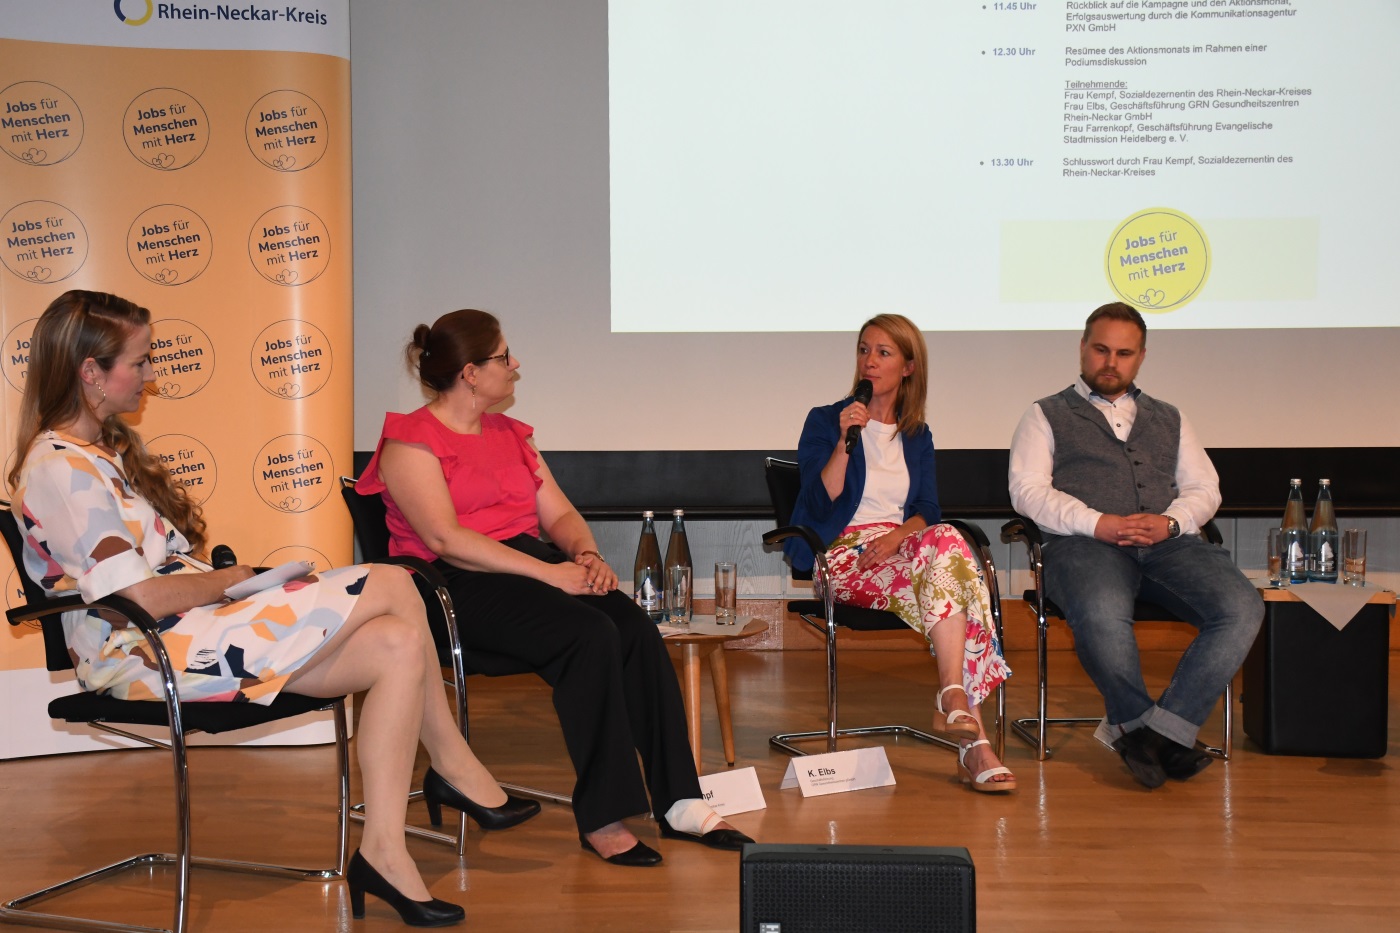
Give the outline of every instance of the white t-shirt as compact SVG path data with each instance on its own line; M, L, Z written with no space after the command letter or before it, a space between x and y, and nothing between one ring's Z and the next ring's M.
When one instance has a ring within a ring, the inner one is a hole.
M901 524L904 520L904 509L910 486L909 476L903 453L902 435L895 424L887 424L871 420L866 424L861 433L861 442L866 464L866 478L860 503L850 522L852 526L883 522Z

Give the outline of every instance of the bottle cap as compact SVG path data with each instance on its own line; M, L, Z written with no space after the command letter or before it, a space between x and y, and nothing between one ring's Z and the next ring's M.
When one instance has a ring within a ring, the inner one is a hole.
M1324 478L1319 480L1319 484L1322 486L1330 486L1330 479Z
M654 512L650 510L646 510L642 512L643 519L654 519Z
M683 517L684 510L678 508L673 510L673 516L678 518Z
M1301 478L1294 478L1290 480L1290 485L1301 485Z

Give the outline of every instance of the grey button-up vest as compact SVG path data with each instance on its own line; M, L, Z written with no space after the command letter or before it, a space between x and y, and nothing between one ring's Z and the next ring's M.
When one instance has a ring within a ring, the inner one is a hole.
M1041 399L1038 403L1052 430L1055 442L1052 486L1080 500L1093 509L1110 514L1160 513L1179 495L1175 477L1179 450L1181 419L1178 408L1142 393L1136 397L1137 413L1128 440L1119 442L1104 414L1070 386L1058 394Z

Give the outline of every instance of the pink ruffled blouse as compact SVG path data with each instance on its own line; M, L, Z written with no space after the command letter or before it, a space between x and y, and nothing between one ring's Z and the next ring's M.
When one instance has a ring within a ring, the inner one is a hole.
M533 435L533 427L505 415L488 413L481 417L481 434L459 434L446 427L424 407L408 414L387 413L377 451L357 483L357 491L367 494L382 493L386 505L391 554L415 556L430 561L437 558L418 537L390 495L379 474L379 459L386 439L427 446L439 460L460 525L499 541L524 533L539 535L536 493L543 482L537 474L540 460L528 441Z

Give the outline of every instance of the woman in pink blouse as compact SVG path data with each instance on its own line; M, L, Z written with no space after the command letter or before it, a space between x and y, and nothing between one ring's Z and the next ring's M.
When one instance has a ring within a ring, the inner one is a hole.
M533 441L531 426L489 410L513 397L519 361L512 356L496 317L481 311L461 309L416 328L407 355L432 400L408 415L387 414L381 442L357 487L364 493L384 493L393 552L433 560L446 577L456 607L464 657L473 669L491 676L531 669L554 688L554 702L576 774L574 808L582 847L617 865L655 865L661 855L636 838L622 821L650 808L664 836L697 841L714 848L738 849L751 839L729 826L703 802L687 737L682 700L672 664L654 623L617 587L618 575L604 562L590 529L555 481Z

